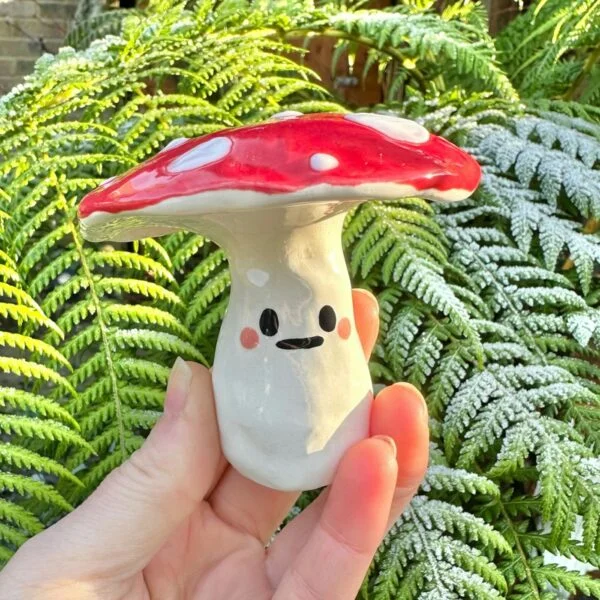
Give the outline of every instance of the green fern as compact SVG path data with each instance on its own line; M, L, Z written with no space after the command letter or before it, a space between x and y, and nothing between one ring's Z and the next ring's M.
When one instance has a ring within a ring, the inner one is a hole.
M585 167L587 143L594 154L596 142L588 125L582 138L570 132L576 142L570 144L553 115L540 119L504 120L505 126L473 127L473 116L464 117L464 129L455 109L441 120L433 113L425 118L468 142L484 163L485 178L478 200L444 209L438 219L450 248L445 278L447 282L454 271L461 273L461 299L470 317L470 325L479 337L485 358L485 371L478 370L472 344L466 345L452 321L441 319L424 301L406 298L402 290L383 289L380 299L383 327L373 373L382 380L407 379L424 389L433 416L443 421L443 427L434 427L433 436L443 444L449 464L479 473L482 468L502 489L514 487L516 481L540 482L539 497L527 512L506 516L499 501L482 508L475 501L469 508L494 522L515 548L514 527L522 534L539 536L538 549L528 548L509 561L508 598L549 597L548 586L595 590L593 584L573 573L555 575L535 556L539 549L568 553L578 514L583 520L585 533L581 554L590 556L597 547L597 459L583 440L597 448L596 425L600 416L594 368L598 313L573 287L578 284L594 290L593 272L586 277L570 277L571 271L552 272L559 256L545 263L546 251L534 236L547 223L563 227L578 242L580 238L595 248L595 237L578 232L585 217L578 211L556 212L563 195L554 200L537 187L539 179L530 177L520 182L513 169L519 153L504 153L499 140L535 140L541 153L553 154L558 143ZM560 245L562 260L585 261L565 243ZM520 212L529 214L528 227L519 224ZM385 585L396 585L392 574ZM483 119L489 119L490 111L484 108ZM539 522L546 523L545 533L539 529ZM490 148L490 159L481 150ZM481 590L471 597L484 597ZM436 106L440 117L445 112Z
M65 39L65 44L79 50L87 48L94 40L103 38L109 35L118 35L122 27L122 22L126 17L135 15L141 17L141 11L126 9L117 9L95 14L91 7L86 10L84 4L80 4L79 10L75 17L74 23Z
M507 77L495 63L495 52L492 40L480 27L473 26L473 20L480 25L485 19L473 12L478 9L472 5L459 10L449 8L442 19L428 6L425 10L401 6L385 10L361 10L349 12L335 11L333 15L324 16L317 26L305 27L339 40L336 51L333 56L332 72L336 67L340 56L345 53L350 55L351 64L358 48L365 47L369 49L368 60L360 75L363 80L371 68L376 67L385 90L386 103L403 97L410 85L426 93L438 92L457 85L471 92L492 89L497 95L512 99L516 98L514 90Z
M600 7L592 0L540 0L533 3L527 11L515 19L499 36L498 43L501 58L512 79L525 96L581 101L596 106L600 95L600 72L597 64L600 54L598 45L600 40L597 24L600 17Z
M0 334L0 434L2 438L0 445L0 561L6 561L25 540L43 529L52 514L62 514L72 508L66 498L56 490L55 483L60 480L80 486L79 480L54 456L58 447L86 450L88 446L80 434L78 425L71 414L51 397L58 389L62 394L71 395L75 392L66 377L70 368L69 362L57 349L35 336L45 332L60 333L59 329L24 290L14 262L5 251L0 251L0 312L4 329Z
M376 555L370 576L363 587L363 594L376 600L400 599L405 600L461 597L495 599L502 598L507 590L506 581L492 560L496 556L511 556L511 550L505 539L485 522L460 508L459 503L472 495L490 499L499 496L499 489L485 477L448 467L435 445L432 449L432 463L422 487L430 496L419 495L414 498L410 508L396 523ZM443 491L445 497L454 501L435 499L437 491ZM479 552L478 547L486 547L485 553Z
M595 69L584 70L591 48L566 36L560 43L576 49L555 56L544 73L565 98L535 97L522 104L497 58L481 6L468 2L449 3L440 15L429 0L377 11L306 1L179 2L156 0L144 11L101 14L74 27L70 40L77 48L42 57L25 83L0 100L0 310L4 324L0 333L0 430L6 443L0 448L0 561L82 498L139 446L161 411L170 364L177 355L210 363L230 286L225 253L208 240L187 232L127 245L82 243L74 215L80 197L100 182L145 159L173 138L196 136L226 127L265 119L283 107L309 112L344 110L291 55L300 51L289 42L318 35L336 39L335 63L349 57L351 75L360 78L376 67L386 103L376 108L414 118L473 152L484 166L484 182L472 201L436 208L416 199L362 205L348 215L343 240L354 284L372 289L380 300L382 326L370 369L377 384L403 379L418 385L427 397L431 413L432 461L422 490L381 546L361 592L364 599L556 598L559 590L599 595L598 585L589 577L551 565L547 555L571 556L598 567L600 405L598 252L597 247L599 137L597 108L567 99L566 85L574 86L582 72L593 101ZM367 52L367 64L356 74L351 67L361 48ZM523 80L508 68L520 90L538 89ZM524 47L539 41L518 29ZM584 20L579 11L564 31ZM307 493L293 515L315 497ZM548 0L548 10L556 11L560 0Z

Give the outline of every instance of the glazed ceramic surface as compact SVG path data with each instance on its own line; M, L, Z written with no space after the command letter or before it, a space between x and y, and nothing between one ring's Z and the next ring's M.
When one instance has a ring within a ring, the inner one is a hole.
M217 412L224 455L240 472L261 484L283 490L313 489L330 483L340 458L350 446L368 435L372 395L370 378L354 322L350 283L341 246L341 229L346 211L369 198L389 199L414 195L444 201L465 199L476 187L481 173L473 158L448 142L431 135L418 124L400 118L370 114L300 116L296 113L283 113L269 123L226 130L193 140L175 140L156 156L125 175L106 182L81 202L80 215L84 236L91 240L125 241L187 229L208 236L227 249L232 278L231 296L218 341L213 374Z
M228 245L232 278L230 307L225 316L218 342L213 372L218 418L224 452L229 461L248 477L264 485L285 490L312 489L329 483L341 456L350 445L367 436L372 395L369 374L354 323L350 285L341 246L342 213L299 227L281 225L298 210L290 208L254 214L228 222L233 234Z

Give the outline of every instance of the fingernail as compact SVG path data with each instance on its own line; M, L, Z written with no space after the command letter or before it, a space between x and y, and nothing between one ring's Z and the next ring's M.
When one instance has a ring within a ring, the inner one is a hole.
M389 436L383 435L376 435L371 439L376 439L386 443L388 447L389 451L395 459L397 455L397 448L394 439Z
M192 371L188 364L179 356L173 366L169 378L165 401L165 413L175 416L179 414L184 410L187 400L192 378Z
M428 407L425 398L421 395L420 394L421 404L421 408L420 406L421 413L421 417L424 423L428 425L429 423L429 416Z

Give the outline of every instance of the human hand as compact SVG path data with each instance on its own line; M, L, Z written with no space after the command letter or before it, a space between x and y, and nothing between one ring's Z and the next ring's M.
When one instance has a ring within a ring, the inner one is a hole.
M379 542L413 497L425 472L428 456L427 408L420 394L409 384L397 384L384 389L375 397L371 418L371 437L348 449L329 488L266 546L299 494L272 490L250 481L228 465L221 452L209 371L202 366L177 360L167 388L164 413L140 450L111 474L83 504L52 527L25 543L0 574L0 598L7 600L350 600L355 597ZM370 354L378 334L377 302L369 293L355 289L353 296L356 324L366 356Z

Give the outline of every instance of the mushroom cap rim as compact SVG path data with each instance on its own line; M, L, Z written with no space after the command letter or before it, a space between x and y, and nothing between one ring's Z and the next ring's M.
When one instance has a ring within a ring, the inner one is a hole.
M188 196L172 196L155 204L132 210L117 213L98 210L80 218L82 236L89 241L115 241L124 242L171 233L182 230L189 230L184 226L193 217L213 219L233 213L245 213L306 207L321 204L348 205L348 209L355 205L370 201L400 199L404 197L418 197L449 202L465 200L475 191L455 188L443 191L435 189L418 189L408 184L370 182L352 186L334 186L323 183L285 194L270 194L249 190L239 190L233 189L203 192ZM148 230L147 234L127 235L139 230ZM157 233L161 229L165 229L164 233Z

